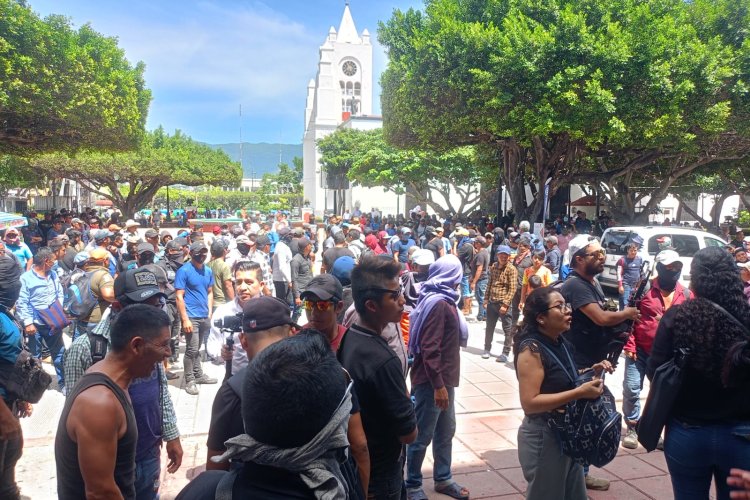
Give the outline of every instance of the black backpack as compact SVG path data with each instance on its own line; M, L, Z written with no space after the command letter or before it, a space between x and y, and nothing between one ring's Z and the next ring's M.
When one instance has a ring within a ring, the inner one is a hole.
M91 271L75 270L69 277L65 291L63 308L68 316L76 318L84 318L90 315L94 308L99 304L99 300L95 295L91 287L91 283L96 273L107 272L106 270L97 270Z

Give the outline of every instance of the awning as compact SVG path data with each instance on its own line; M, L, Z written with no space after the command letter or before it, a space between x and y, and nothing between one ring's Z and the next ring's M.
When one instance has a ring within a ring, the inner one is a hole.
M27 221L26 218L20 215L4 212L0 212L0 230L4 230L13 227L22 227L27 225Z
M110 207L114 204L111 200L105 199L100 199L95 201L95 206L102 207Z
M588 195L580 198L576 200L570 202L570 206L576 206L574 207L583 206L597 206L596 199L596 195Z

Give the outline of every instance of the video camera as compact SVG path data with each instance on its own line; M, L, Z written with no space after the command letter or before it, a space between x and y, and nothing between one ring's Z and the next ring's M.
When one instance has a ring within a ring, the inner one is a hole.
M242 332L242 313L238 313L238 314L221 317L213 320L213 325L223 333L227 334L226 341L226 345L229 351L233 351L234 345L234 333L238 333ZM231 377L232 364L231 360L225 362L225 380Z

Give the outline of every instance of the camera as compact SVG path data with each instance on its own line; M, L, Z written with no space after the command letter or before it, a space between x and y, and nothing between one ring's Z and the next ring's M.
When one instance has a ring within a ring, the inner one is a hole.
M221 330L231 332L242 332L242 315L240 312L239 314L221 317L221 318L214 319L213 323L215 327L219 328Z

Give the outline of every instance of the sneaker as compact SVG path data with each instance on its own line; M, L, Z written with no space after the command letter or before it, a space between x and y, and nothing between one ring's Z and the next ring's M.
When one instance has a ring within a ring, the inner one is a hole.
M191 395L197 395L199 394L199 390L196 384L196 383L191 381L186 384L185 389L186 392Z
M663 451L664 449L664 441L663 437L660 437L656 446L656 449Z
M482 359L489 359L491 356L490 351L484 351L484 353L482 355Z
M635 449L638 447L637 434L635 429L629 428L627 431L625 436L622 442L622 446L627 449Z
M197 384L215 384L218 382L216 378L212 378L204 374L200 377L195 380L196 385Z
M168 381L169 380L174 380L179 378L180 376L180 375L171 371L166 371L165 375Z
M507 355L503 354L501 354L496 358L496 362L501 363L505 363L509 360L508 359Z
M609 489L610 483L608 480L594 477L590 475L586 475L585 480L586 488L591 490L600 491L606 491Z
M482 322L486 321L486 317L484 316L479 316L476 318L477 322Z

